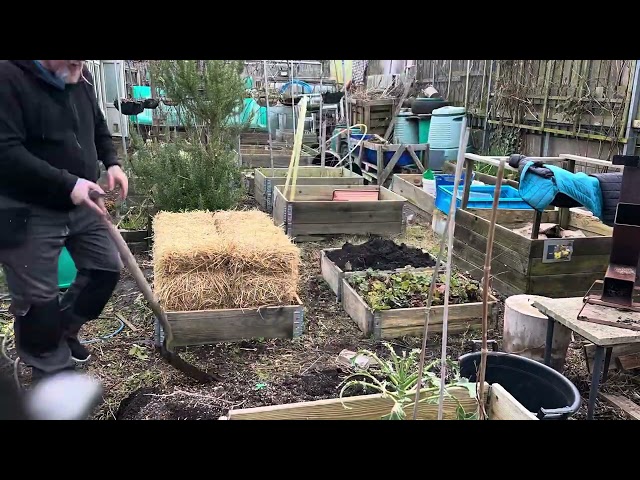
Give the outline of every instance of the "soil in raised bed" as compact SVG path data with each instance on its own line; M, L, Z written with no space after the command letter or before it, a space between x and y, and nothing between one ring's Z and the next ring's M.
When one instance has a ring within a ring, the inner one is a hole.
M328 258L344 271L360 271L369 269L380 270L391 270L408 266L419 268L435 266L436 261L432 256L417 248L401 244L397 244L390 239L374 238L362 244L354 245L348 242L343 245L341 249L327 252Z

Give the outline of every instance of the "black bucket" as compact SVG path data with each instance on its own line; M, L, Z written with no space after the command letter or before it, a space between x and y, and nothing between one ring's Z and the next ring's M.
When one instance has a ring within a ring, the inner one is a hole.
M566 420L577 412L581 404L581 396L574 384L561 374L546 365L530 359L516 355L503 352L488 352L487 357L487 364L485 381L490 384L496 383L501 385L520 403L528 410L537 415L538 419L545 420ZM476 381L477 371L480 365L481 352L465 354L459 358L461 374L472 382Z

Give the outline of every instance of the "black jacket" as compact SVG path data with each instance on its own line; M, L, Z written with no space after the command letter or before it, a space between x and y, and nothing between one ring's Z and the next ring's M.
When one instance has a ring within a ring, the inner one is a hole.
M68 210L74 207L69 196L78 177L96 182L99 176L99 159L107 168L118 163L110 132L98 104L93 86L81 79L79 83L62 87L50 78L34 60L14 60L0 62L0 195L58 210ZM85 67L84 76L93 84L93 80Z

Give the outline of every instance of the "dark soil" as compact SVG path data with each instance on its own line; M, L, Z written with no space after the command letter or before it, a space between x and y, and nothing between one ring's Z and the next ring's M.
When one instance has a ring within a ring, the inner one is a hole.
M387 349L383 344L363 335L353 320L349 318L322 277L320 270L320 249L343 245L347 240L355 244L363 243L366 238L343 238L338 242L308 243L300 244L302 255L299 294L305 307L303 336L295 339L270 340L256 339L239 342L181 348L177 350L182 358L207 371L219 374L224 381L200 386L165 363L151 345L153 334L153 316L131 276L125 271L116 291L100 319L90 322L80 334L85 339L104 337L104 341L88 345L95 355L83 370L101 380L104 390L104 401L92 414L93 419L217 419L233 409L258 407L339 397L341 384L347 375L335 362L342 349L354 350L369 349L382 358L390 358ZM582 348L569 348L565 375L576 384L583 396L583 404L574 419L585 419L590 376L587 371ZM637 375L612 374L603 386L602 391L626 396L636 402L640 401L640 381ZM470 330L460 334L448 335L447 355L454 360L471 351L471 341L480 339L480 331ZM408 227L402 241L432 251L435 239L425 223ZM421 346L421 337L401 337L390 342L398 354ZM429 333L426 355L427 362L441 357L441 335ZM597 402L596 419L621 419L626 418L606 403ZM503 298L499 297L500 321L489 329L488 338L497 340L501 350ZM138 255L137 259L148 281L153 282L152 261L148 255ZM115 314L124 316L135 329L127 327L115 336L106 337L120 325ZM378 240L383 248L375 247L376 255L388 261L389 256L383 245L392 242ZM21 383L28 387L31 375L26 368L20 368ZM0 301L0 321L9 320L6 302ZM417 248L408 258L426 258ZM392 265L396 268L415 263L405 260ZM11 369L11 363L0 361L0 367ZM15 350L9 347L8 354L15 359ZM350 389L347 395L355 395L363 393ZM248 200L241 208L252 207Z
M360 271L369 269L382 270L391 270L408 266L418 268L435 266L436 261L432 256L415 247L408 246L403 243L399 245L390 239L374 238L360 245L354 245L348 242L344 244L340 250L328 252L327 257L344 271Z

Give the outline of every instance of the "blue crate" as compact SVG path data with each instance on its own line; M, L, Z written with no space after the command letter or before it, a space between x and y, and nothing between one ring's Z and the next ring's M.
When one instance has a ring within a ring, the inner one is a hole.
M455 174L434 174L436 185L436 189L441 186L453 186L455 181ZM465 172L463 172L461 176L460 184L459 185L459 189L463 187L465 178ZM472 172L471 180L473 181L475 177L475 172Z
M491 209L493 204L493 199L495 186L471 186L467 208L472 209ZM500 191L500 198L498 202L498 209L532 210L534 209L520 197L517 189L509 186L503 185ZM436 188L436 195L435 206L444 213L448 214L453 194L453 186L444 185ZM462 184L458 189L456 208L460 206L462 201L463 191Z
M363 161L377 166L377 154L375 150L365 148L363 154ZM414 161L409 153L406 150L400 157L396 165L401 166L413 165ZM354 144L364 137L366 141L374 137L370 134L365 135L361 134L351 134L351 139ZM389 162L395 153L395 152L390 151L388 152L383 152L383 165L386 166ZM352 154L357 158L359 154L361 146L357 146Z

